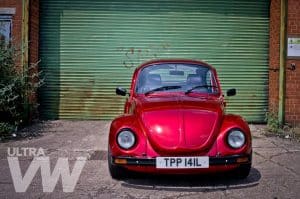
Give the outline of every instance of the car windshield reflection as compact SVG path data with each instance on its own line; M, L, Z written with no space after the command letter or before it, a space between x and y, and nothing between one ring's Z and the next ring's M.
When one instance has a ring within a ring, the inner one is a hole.
M144 94L146 95L158 92L184 92L188 94L192 92L201 93L213 94L219 92L218 86L215 78L213 73L209 67L200 65L192 64L187 64L175 63L169 64L163 63L165 64L157 64L148 66L143 69L142 70L139 75L138 80L135 91L140 94Z

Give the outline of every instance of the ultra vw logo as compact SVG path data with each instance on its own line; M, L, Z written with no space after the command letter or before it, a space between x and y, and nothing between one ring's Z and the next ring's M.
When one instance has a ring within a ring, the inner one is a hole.
M86 162L86 157L77 157L71 172L70 170L68 158L59 157L51 174L50 165L50 159L47 155L46 157L43 148L15 148L8 148L8 156L7 158L14 186L16 192L26 192L34 177L40 168L41 173L43 192L53 192L54 189L61 175L62 182L63 192L73 192L81 173L84 166ZM22 156L32 156L34 157L24 175L22 175L20 166L19 157Z

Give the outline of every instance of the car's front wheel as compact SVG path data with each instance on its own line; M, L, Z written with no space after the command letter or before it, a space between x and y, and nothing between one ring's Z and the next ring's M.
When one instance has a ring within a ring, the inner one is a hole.
M113 164L112 161L112 157L110 153L110 150L108 150L108 165L110 174L113 179L121 179L125 177L125 173L126 173L125 169L124 169L121 167Z
M236 178L241 179L247 178L250 172L251 168L251 163L247 163L249 164L243 164L241 165L235 170L234 175Z

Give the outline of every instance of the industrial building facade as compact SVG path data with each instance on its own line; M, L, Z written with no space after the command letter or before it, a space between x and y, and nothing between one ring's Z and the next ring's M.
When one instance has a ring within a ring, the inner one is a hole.
M203 60L215 66L223 84L223 92L230 88L236 88L238 93L236 97L228 98L228 112L241 114L250 122L264 122L266 112L273 111L287 122L297 126L300 122L300 95L297 91L300 86L299 66L300 60L298 56L285 56L288 51L288 38L300 38L300 3L296 0L258 0L254 1L238 0L198 1L194 0L186 1L173 0L159 1L155 0L141 1L48 0L0 0L0 20L5 21L6 31L2 31L3 35L11 37L14 43L23 49L20 64L29 64L41 60L39 67L45 75L45 84L37 96L40 103L40 117L47 119L110 119L122 112L124 99L114 95L114 90L116 86L128 87L134 68L143 62L150 59L165 58L183 58ZM33 95L31 101L37 101ZM24 48L28 42L29 48Z

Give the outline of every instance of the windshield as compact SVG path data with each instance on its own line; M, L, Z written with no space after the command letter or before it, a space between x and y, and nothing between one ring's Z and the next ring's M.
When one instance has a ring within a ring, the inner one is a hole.
M151 65L142 69L139 75L138 80L135 91L140 94L147 94L159 92L175 92L182 91L187 94L192 92L205 93L218 93L219 91L217 85L216 80L213 73L208 66L204 66L192 64L172 63L164 63L162 64Z

